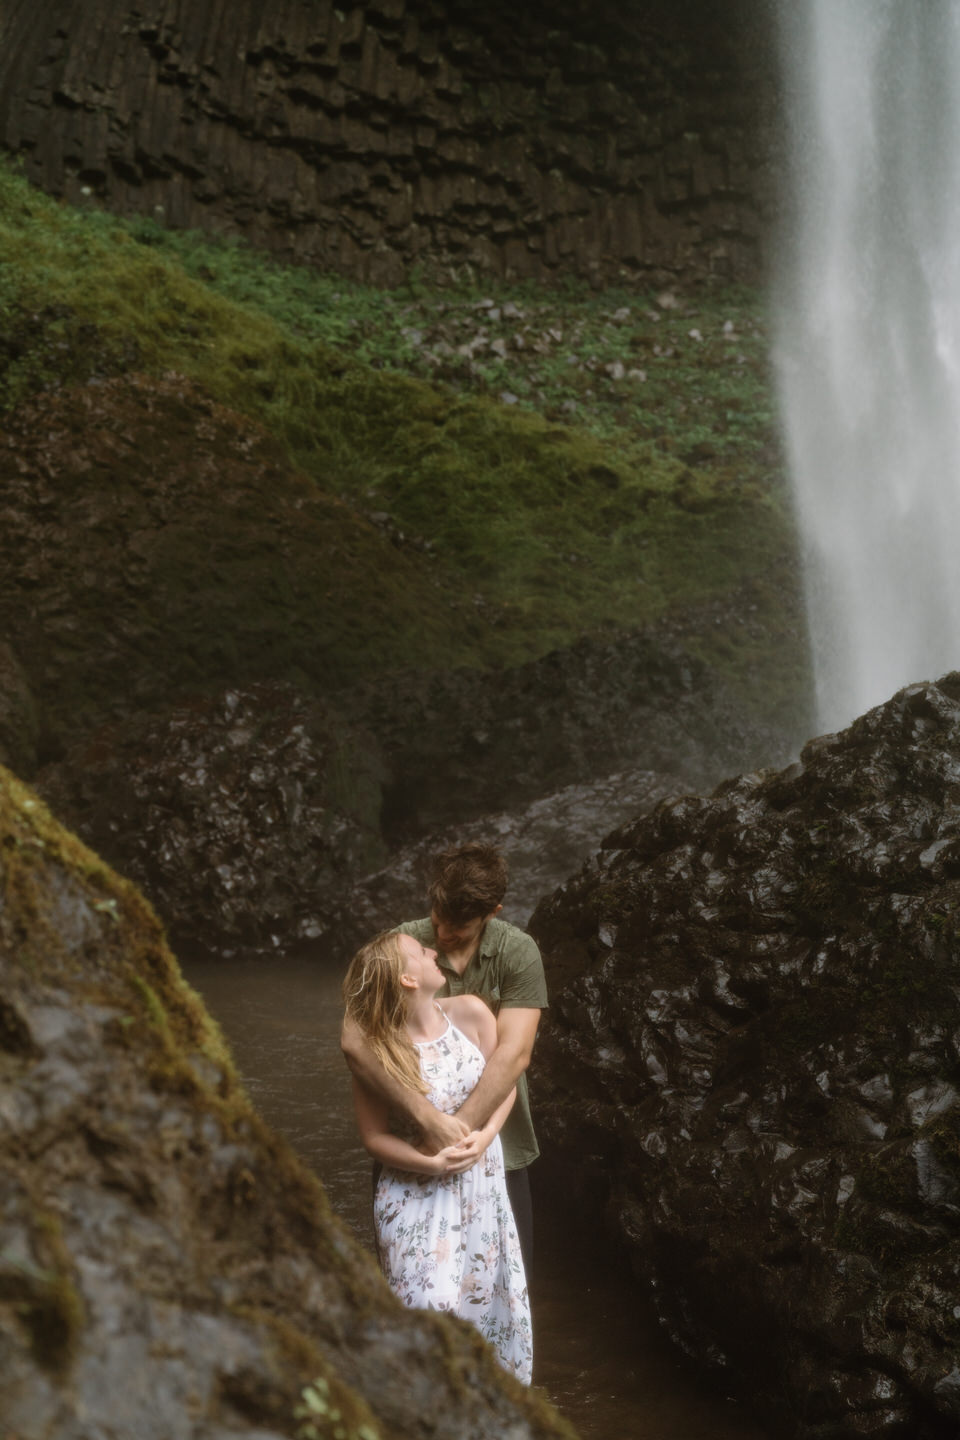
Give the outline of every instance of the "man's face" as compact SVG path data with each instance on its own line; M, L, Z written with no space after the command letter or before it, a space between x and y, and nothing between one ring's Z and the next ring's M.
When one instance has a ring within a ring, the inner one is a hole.
M493 911L490 915L460 922L456 922L443 918L435 910L431 912L431 919L440 949L446 953L474 949L487 922L498 911Z

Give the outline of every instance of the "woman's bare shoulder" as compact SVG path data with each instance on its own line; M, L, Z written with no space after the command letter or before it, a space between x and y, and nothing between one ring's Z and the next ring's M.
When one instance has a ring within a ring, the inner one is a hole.
M495 1019L485 1002L478 996L470 994L464 994L444 998L439 1003L451 1021L472 1039L495 1025Z

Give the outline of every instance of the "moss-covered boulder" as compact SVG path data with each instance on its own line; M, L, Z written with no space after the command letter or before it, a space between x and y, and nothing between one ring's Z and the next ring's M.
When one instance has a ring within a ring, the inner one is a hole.
M139 894L54 821L35 795L6 770L0 770L0 1407L5 1431L28 1440L103 1440L120 1434L146 1440L294 1437L303 1388L312 1382L315 1432L326 1439L570 1437L570 1430L539 1398L507 1378L474 1330L444 1317L406 1310L387 1292L372 1263L331 1214L321 1183L260 1120L243 1094L219 1034L180 975L155 916Z
M778 1416L778 1433L806 1437L947 1437L960 1429L960 857L960 674L909 688L841 733L812 742L789 769L740 777L706 797L677 798L608 837L600 856L536 912L531 927L547 956L552 1010L537 1058L537 1106L542 1128L627 1243L638 1275L669 1331L680 1344Z

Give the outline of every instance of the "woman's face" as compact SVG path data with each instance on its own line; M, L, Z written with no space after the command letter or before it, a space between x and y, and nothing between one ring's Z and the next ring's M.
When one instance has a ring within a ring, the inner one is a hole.
M437 952L424 946L411 935L401 934L398 939L403 958L404 973L410 976L419 987L433 994L445 984L445 978L436 962Z

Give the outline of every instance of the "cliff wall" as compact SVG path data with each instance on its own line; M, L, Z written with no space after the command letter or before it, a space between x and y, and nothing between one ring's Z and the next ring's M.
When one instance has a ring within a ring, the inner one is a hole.
M567 0L551 6L470 5L460 0L375 0L339 9L329 0L102 0L8 0L0 24L0 144L24 157L28 176L53 193L180 226L235 233L280 254L391 286L416 267L428 274L449 266L513 277L578 274L599 283L668 276L754 278L771 188L769 120L773 88L762 0L684 4Z

